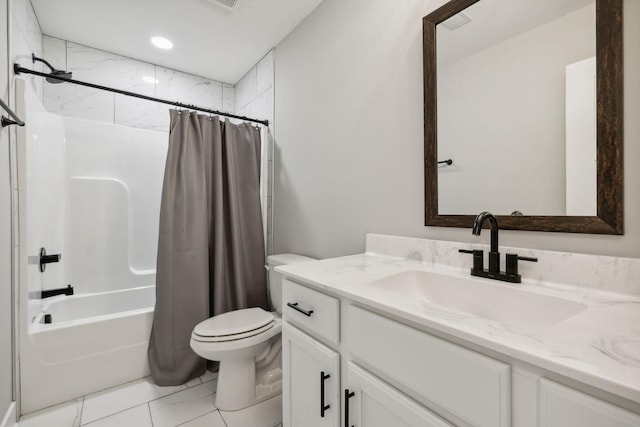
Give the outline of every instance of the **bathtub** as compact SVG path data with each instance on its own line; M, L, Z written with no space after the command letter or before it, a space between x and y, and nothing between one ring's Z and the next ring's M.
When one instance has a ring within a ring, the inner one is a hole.
M140 378L148 376L147 350L153 315L155 296L155 285L95 294L83 294L71 296L57 296L43 300L41 311L30 322L28 333L22 334L23 340L20 358L21 384L21 412L24 414ZM44 323L45 314L51 314L52 323Z

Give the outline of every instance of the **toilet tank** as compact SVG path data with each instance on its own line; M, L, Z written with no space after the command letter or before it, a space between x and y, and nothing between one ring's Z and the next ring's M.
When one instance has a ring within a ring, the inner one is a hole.
M280 313L282 312L282 275L274 270L275 266L286 265L314 261L317 259L295 254L278 254L268 256L267 259L268 273L270 296L273 311Z

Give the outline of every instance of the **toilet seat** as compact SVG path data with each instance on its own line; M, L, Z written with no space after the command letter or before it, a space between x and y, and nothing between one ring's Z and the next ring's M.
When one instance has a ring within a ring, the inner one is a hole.
M200 322L193 330L192 339L203 342L223 342L243 339L260 334L274 327L274 318L273 314L258 307L226 312Z

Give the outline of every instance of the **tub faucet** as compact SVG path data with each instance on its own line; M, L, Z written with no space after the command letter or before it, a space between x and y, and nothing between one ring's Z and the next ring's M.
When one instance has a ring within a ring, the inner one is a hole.
M485 221L489 221L491 231L491 235L489 257L489 266L488 270L484 270L484 252L481 250L472 250L460 249L459 252L473 254L473 267L471 270L471 275L481 277L488 278L515 283L521 283L521 277L518 271L518 260L537 262L537 258L520 256L510 252L506 256L506 272L500 272L500 257L498 241L498 222L494 215L489 212L484 211L477 215L473 224L472 233L477 236L480 235Z
M74 289L71 285L67 285L67 287L63 288L54 289L46 290L42 290L41 295L41 299L52 297L52 296L63 295L69 296L74 295Z

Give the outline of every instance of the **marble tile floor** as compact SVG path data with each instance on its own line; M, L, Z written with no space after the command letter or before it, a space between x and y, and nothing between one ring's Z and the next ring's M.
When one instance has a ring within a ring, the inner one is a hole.
M81 426L102 427L281 427L281 395L239 411L220 411L214 405L214 398L216 387L216 374L208 373L181 386L159 387L149 377L99 392L24 416L19 420L18 427L77 427Z

